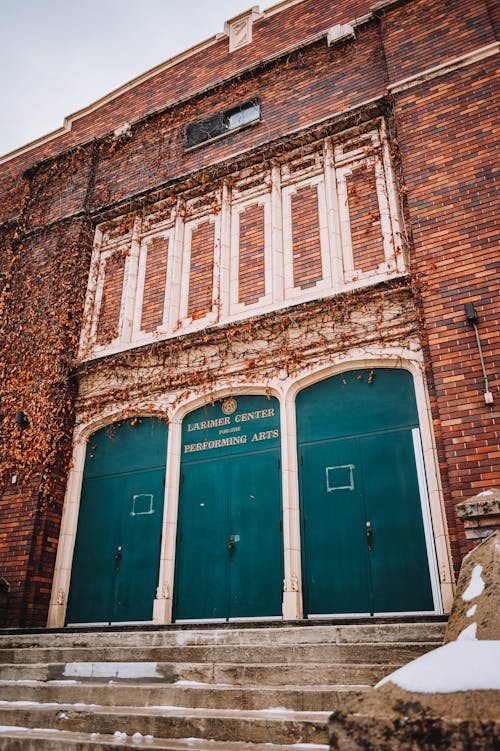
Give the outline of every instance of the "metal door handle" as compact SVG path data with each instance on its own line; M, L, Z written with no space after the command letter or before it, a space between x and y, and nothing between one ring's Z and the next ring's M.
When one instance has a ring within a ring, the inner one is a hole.
M233 558L233 554L235 547L235 536L234 534L230 534L228 548L230 559L231 561Z
M115 555L115 567L117 571L119 569L122 556L123 547L120 544L117 548L117 551Z
M370 520L366 521L366 535L368 550L371 551L373 550L373 534L371 522Z

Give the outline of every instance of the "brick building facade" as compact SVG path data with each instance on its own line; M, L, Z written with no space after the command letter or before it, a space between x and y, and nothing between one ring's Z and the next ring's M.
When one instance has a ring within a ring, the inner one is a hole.
M68 119L62 129L5 157L0 165L2 254L1 400L3 483L0 499L0 573L10 585L7 623L15 625L183 620L447 611L456 569L469 546L454 507L465 498L498 483L498 382L494 362L498 349L498 237L496 233L495 148L499 8L495 0L341 0L287 0L261 13L255 8L227 22L223 33L149 72ZM123 591L148 579L144 609L135 611ZM256 483L254 520L244 516L238 493ZM464 315L464 302L475 303L487 388L474 328ZM105 511L110 496L132 499L130 508ZM277 571L269 603L258 582L270 578ZM143 491L155 471L166 491ZM133 546L144 548L144 559L126 562ZM422 597L406 599L407 590L418 590L422 569ZM404 583L394 593L386 581L400 577ZM137 533L130 524L158 524ZM210 506L213 521L196 516ZM101 600L94 612L79 604ZM213 553L220 528L222 553Z

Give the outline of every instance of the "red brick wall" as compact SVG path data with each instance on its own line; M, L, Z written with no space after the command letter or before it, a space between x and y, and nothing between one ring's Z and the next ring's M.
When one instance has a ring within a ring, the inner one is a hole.
M363 166L354 170L346 179L347 187L349 215L354 269L362 273L375 270L385 259L379 209L376 188L374 167Z
M238 302L248 304L256 303L265 293L265 261L264 250L265 238L264 215L264 206L254 204L245 208L245 210L239 213L239 285Z
M389 9L381 15L382 29L389 81L394 82L404 79L423 70L440 64L495 41L490 19L484 0L412 0Z
M118 336L119 330L119 322L125 266L125 258L122 252L117 251L108 258L105 265L105 271L103 289L99 312L99 316L97 332L97 341L102 344L109 342Z
M291 198L292 244L294 286L301 289L312 287L322 279L322 272L318 196L317 186L307 186L298 189Z
M500 395L497 366L500 349L499 313L498 309L500 278L498 217L500 213L500 196L493 177L499 162L495 155L499 91L495 57L422 84L395 96L395 112L414 246L412 262L422 302L430 381L434 403L433 415L444 487L449 530L456 564L467 548L461 523L457 520L454 509L456 503L500 482L498 410ZM465 320L463 304L472 300L476 306L486 368L497 403L493 406L485 406L483 378L474 332Z
M2 625L16 624L20 618L27 592L28 582L26 576L31 556L33 531L37 508L38 494L36 484L27 486L12 485L6 486L4 491L0 496L0 517L1 521L0 534L1 566L0 573L10 584L11 590L8 603L7 620Z
M23 238L9 250L8 232L1 243L3 261L8 260L8 283L1 298L0 417L0 574L11 583L8 619L10 625L44 625L49 601L62 507L70 457L74 414L75 386L73 367L78 341L92 243L93 229L85 219L75 217L72 221ZM15 419L16 410L22 410L28 417L29 425L21 431ZM19 226L12 235L19 237ZM17 484L12 484L13 475L17 476Z
M147 243L147 253L141 323L141 330L148 332L153 331L162 324L164 307L169 241L167 237L154 237Z
M213 222L206 220L192 230L188 306L188 315L194 319L201 318L210 312L212 308L214 261L214 242L215 238Z
M164 183L166 178L173 179L281 137L285 134L324 119L383 94L385 82L382 53L377 26L373 24L358 31L358 43L350 42L340 48L328 48L324 39L305 51L289 56L285 65L269 66L259 73L245 76L218 90L195 99L136 127L133 137L117 146L115 142L103 148L95 168L95 184L90 205L93 210ZM189 151L185 150L185 123L193 122L256 96L260 96L263 121L245 130Z

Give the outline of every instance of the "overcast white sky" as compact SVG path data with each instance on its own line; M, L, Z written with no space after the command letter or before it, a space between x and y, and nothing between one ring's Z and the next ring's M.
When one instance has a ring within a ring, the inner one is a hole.
M0 0L0 156L61 126L65 116L80 109L113 89L198 42L202 41L223 30L224 21L259 3L254 0L115 0ZM274 5L277 0L265 0L260 4L261 10Z

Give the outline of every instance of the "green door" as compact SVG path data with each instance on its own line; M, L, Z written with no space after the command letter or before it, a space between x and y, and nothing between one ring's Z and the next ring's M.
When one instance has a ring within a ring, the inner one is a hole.
M227 609L226 576L228 539L227 522L227 483L225 462L210 461L187 463L182 469L179 507L175 580L175 619L209 618L222 619L226 617Z
M297 399L297 424L299 448L304 604L306 614L366 614L396 612L430 611L434 609L430 580L412 433L418 425L412 379L407 371L375 369L371 371L352 371L324 381L300 393Z
M174 620L191 620L272 617L281 617L283 565L282 558L281 498L279 431L279 406L277 400L254 396L241 396L193 412L184 420L174 594Z
M158 575L162 527L167 427L166 423L151 418L130 420L99 431L90 438L87 451L66 619L67 623L102 623L151 620Z

